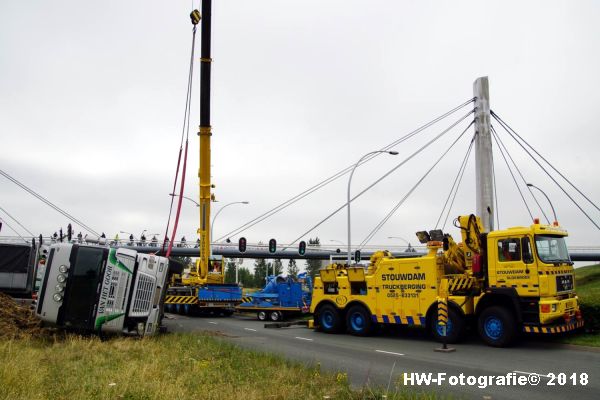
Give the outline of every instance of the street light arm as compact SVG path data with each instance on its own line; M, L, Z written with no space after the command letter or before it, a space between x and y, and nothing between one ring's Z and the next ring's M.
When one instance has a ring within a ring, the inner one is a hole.
M410 246L410 242L402 237L389 236L388 239L400 239L405 242L408 246Z
M231 205L238 204L249 204L249 202L247 201L235 201L237 202L232 202L225 205L218 210L215 214L211 222L211 226L210 227L211 229L210 236L212 242L213 235L214 223L218 215L227 207Z
M191 198L186 196L182 196L183 198L188 200L192 202L198 207L201 205L198 202ZM179 195L177 194L171 193L168 195L175 197L179 197Z
M527 186L530 187L534 188L541 192L546 198L550 205L553 213L554 218L554 222L556 223L558 222L557 219L556 213L552 203L550 200L550 199L546 194L546 193L536 186L530 183L527 183Z
M350 209L351 197L350 193L351 183L354 172L364 159L369 156L373 154L383 153L387 153L391 155L397 155L399 152L393 151L378 150L370 152L362 156L359 160L353 167L350 174L348 182L347 195L347 221L348 233L347 256L347 263L349 267L351 264L351 213Z

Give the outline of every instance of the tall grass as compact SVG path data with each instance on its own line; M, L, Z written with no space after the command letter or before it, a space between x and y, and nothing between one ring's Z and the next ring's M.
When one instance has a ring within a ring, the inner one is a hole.
M46 341L35 339L5 341L0 343L0 399L183 399L342 399L415 398L421 395L400 392L390 393L368 388L357 391L351 389L345 374L322 373L318 367L310 367L284 360L280 357L241 349L216 338L205 335L181 334L171 334L149 339L116 338L106 341L76 336Z

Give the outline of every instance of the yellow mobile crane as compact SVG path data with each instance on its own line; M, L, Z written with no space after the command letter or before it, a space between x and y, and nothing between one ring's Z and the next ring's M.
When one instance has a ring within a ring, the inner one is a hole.
M201 63L200 78L201 82L200 97L199 154L200 162L198 175L200 193L199 197L200 223L198 230L199 238L199 257L196 263L188 273L184 274L169 288L166 300L167 309L187 313L197 309L201 311L218 312L228 315L232 314L236 305L240 304L242 299L242 291L240 286L236 284L224 284L225 273L223 259L211 256L210 217L211 203L214 199L211 180L211 141L212 131L210 119L210 103L211 53L211 18L212 0L202 0L202 13L195 9L190 16L194 25L201 21Z

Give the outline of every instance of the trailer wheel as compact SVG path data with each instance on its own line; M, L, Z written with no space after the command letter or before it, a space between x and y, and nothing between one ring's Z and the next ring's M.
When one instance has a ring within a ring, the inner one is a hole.
M283 318L282 313L279 311L272 311L269 316L270 320L276 322L281 321Z
M461 340L463 336L465 326L465 322L462 316L452 308L448 308L448 319L446 327L446 336L445 341L448 343L455 343ZM438 324L437 316L437 312L432 312L430 319L430 331L432 335L437 341L442 342L444 341L443 330L443 326Z
M342 326L342 320L339 311L335 307L330 304L326 304L318 308L317 316L317 320L322 330L327 333L336 333L340 331Z
M486 308L480 315L478 321L478 330L480 335L486 344L496 347L504 347L510 345L515 338L517 333L515 320L510 311L503 307L497 306Z
M348 332L353 335L360 336L367 336L371 334L373 329L371 317L371 313L362 306L358 305L353 305L349 310L346 315L346 324Z
M258 310L257 315L258 320L263 321L265 321L267 318L267 313L264 311L259 311Z

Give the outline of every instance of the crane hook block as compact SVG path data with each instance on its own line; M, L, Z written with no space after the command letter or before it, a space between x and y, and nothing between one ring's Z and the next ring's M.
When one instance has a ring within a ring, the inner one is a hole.
M193 25L197 25L200 21L201 17L200 12L196 9L190 13L190 15L191 21Z

